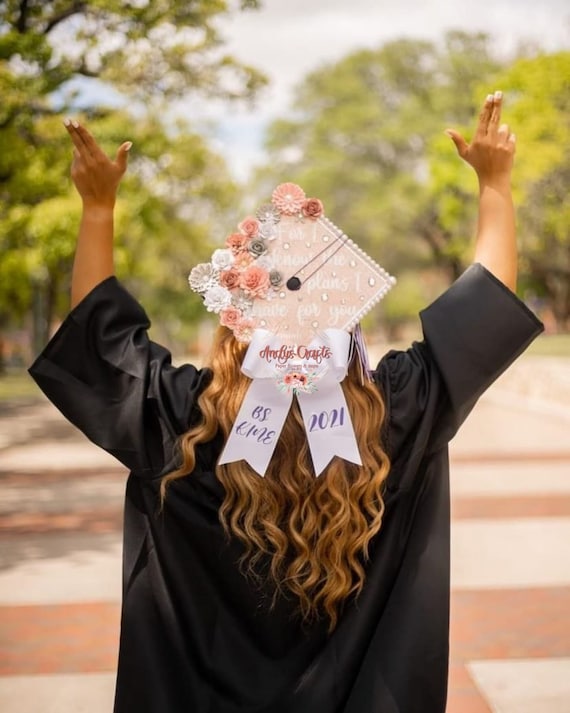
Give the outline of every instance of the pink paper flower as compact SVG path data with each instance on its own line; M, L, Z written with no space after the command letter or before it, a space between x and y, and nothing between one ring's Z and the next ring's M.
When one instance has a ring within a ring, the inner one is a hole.
M232 233L227 237L226 242L226 246L231 249L234 255L246 251L250 238L242 233Z
M230 290L236 289L239 285L240 279L240 272L233 267L227 270L223 270L220 274L219 279L221 285L227 289Z
M252 216L248 216L238 225L238 229L246 236L250 238L253 238L257 236L259 232L259 222Z
M248 252L241 252L236 254L234 263L233 267L241 272L253 263L254 257Z
M243 317L242 312L237 308L233 306L229 306L220 311L220 322L222 326L225 326L233 330Z
M307 198L303 204L302 208L302 212L304 216L312 219L316 219L322 216L324 210L322 202L316 198Z
M246 295L253 297L265 297L270 286L269 274L267 270L256 265L250 265L240 274L240 286Z
M306 375L298 372L287 373L283 378L283 383L290 386L305 386L308 380Z
M300 212L305 201L306 196L303 190L298 185L291 183L283 183L276 187L272 194L272 204L282 213L288 215L294 215Z
M237 322L237 323L233 329L234 335L237 340L241 342L250 342L252 338L254 330L256 329L256 324L255 319L251 318L245 318Z

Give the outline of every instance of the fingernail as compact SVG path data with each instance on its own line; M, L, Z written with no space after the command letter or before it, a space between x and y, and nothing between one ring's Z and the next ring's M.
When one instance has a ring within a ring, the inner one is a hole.
M69 118L65 118L63 121L64 126L69 127L71 123L71 120Z
M71 124L74 128L78 128L79 127L79 123L75 120L73 120L72 122L71 120Z
M125 151L130 151L130 150L132 147L133 143L131 141L127 141L125 145Z
M502 91L496 91L494 95L495 100L499 100L502 99L503 94Z
M488 94L486 98L486 102L492 102L494 97L494 95L492 94Z

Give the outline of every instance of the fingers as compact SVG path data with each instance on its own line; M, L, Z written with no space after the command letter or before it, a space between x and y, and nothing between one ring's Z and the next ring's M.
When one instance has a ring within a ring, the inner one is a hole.
M505 144L509 141L510 131L508 124L502 124L499 128L497 132L497 139L499 144Z
M64 119L64 125L74 145L74 159L79 157L75 155L75 151L81 156L87 152L86 147L80 135L77 130L79 126L78 122L68 119Z
M468 144L461 134L456 131L451 129L447 129L445 133L451 138L455 145L459 155L463 157L467 154L468 150Z
M123 173L126 171L128 158L128 154L132 146L132 141L127 141L120 146L117 152L116 157L116 163L119 168Z
M92 158L99 159L107 158L105 154L101 149L89 131L77 121L66 119L64 124L75 146L86 159Z
M91 166L96 162L101 163L109 163L109 159L99 146L89 131L76 120L65 119L63 123L74 145L74 162L76 163L81 159ZM123 143L119 148L116 155L116 164L123 173L126 169L128 152L132 146L132 142L128 141Z
M487 96L482 109L480 113L479 118L478 125L476 131L476 137L482 137L486 136L490 119L493 109L493 105L494 95L490 94Z
M491 115L489 121L489 130L497 130L500 120L501 116L502 104L502 91L496 91L493 97L493 101Z
M477 138L483 138L490 133L495 133L498 128L501 116L502 104L502 91L497 91L493 94L487 95L484 105L479 116L479 120L476 132Z

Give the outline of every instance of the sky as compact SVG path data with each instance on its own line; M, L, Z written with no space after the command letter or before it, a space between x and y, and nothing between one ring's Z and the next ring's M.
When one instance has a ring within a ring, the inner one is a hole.
M205 104L193 98L179 108L188 118L211 119L216 125L213 135L213 146L224 155L236 177L246 179L256 162L262 162L264 130L271 120L286 113L291 103L293 89L308 72L360 48L375 48L387 41L404 37L438 41L447 30L485 31L493 37L497 52L508 54L522 42L532 42L547 50L570 49L570 7L567 0L396 0L390 3L379 0L264 0L262 10L235 14L220 23L221 32L226 41L225 49L237 58L262 70L270 78L270 87L264 91L253 110L214 103Z

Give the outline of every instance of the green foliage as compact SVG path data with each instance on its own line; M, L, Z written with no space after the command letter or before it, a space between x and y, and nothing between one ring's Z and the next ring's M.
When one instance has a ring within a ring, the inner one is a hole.
M73 76L96 77L111 84L121 92L137 97L146 103L153 98L163 99L183 96L190 91L225 97L251 97L266 80L256 69L244 66L223 53L221 40L215 20L233 10L234 5L227 0L158 0L153 2L105 0L54 0L50 2L6 0L0 3L0 59L11 60L19 76L26 76L32 82L53 89ZM255 0L247 0L240 5L245 9L254 9L260 4Z
M570 261L567 208L568 172L563 170L570 154L570 53L519 57L509 61L493 56L489 36L451 31L440 44L410 40L390 42L376 50L358 51L308 76L298 88L291 118L278 120L269 129L267 145L270 161L257 177L260 192L266 193L276 181L293 180L324 200L328 215L393 274L405 276L387 301L386 318L393 327L416 312L422 290L409 276L411 269L422 274L436 269L450 280L456 278L472 259L472 237L476 231L477 185L473 170L460 160L445 128L456 128L470 138L483 99L491 90L502 89L506 95L504 120L515 129L518 140L514 193L521 208L522 285L547 298L561 326L569 317Z
M237 5L225 0L203 0L158 2L103 0L55 0L51 2L0 0L0 294L0 327L22 324L32 312L37 346L45 341L49 324L68 309L68 287L81 205L69 178L71 145L60 120L68 111L77 114L72 80L97 80L116 93L133 112L82 103L83 119L111 156L125 138L133 141L129 172L123 183L117 211L117 271L137 292L155 314L164 316L160 321L164 335L187 337L180 325L191 323L200 301L185 289L188 269L207 251L209 238L227 220L237 193L223 162L187 124L164 125L164 101L197 93L224 98L249 99L266 80L259 72L225 56L215 21ZM257 9L258 0L241 0L241 9Z

